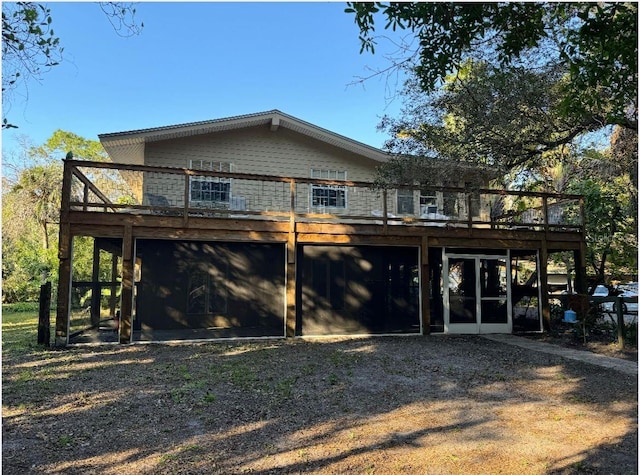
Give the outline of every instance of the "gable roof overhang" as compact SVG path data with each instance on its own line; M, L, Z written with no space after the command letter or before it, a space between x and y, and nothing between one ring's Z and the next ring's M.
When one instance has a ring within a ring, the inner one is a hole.
M320 141L379 162L387 162L390 155L381 150L330 131L276 110L264 112L219 119L123 132L102 134L98 136L103 146L113 161L117 163L136 164L144 164L144 152L146 143L228 131L264 125L268 125L272 131L276 131L281 127L291 130L300 134Z

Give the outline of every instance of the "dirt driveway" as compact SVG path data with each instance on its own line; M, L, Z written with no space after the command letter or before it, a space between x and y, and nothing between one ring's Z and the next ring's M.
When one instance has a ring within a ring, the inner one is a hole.
M637 413L637 378L609 369L476 337L433 336L311 341L263 341L259 343L214 343L168 346L143 345L99 347L5 355L3 363L3 474L47 473L116 474L282 473L427 474L549 473L630 474L638 472Z

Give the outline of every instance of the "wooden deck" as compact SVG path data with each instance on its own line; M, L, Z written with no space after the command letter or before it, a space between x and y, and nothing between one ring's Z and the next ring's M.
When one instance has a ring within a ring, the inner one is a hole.
M135 239L152 239L284 243L287 250L287 311L286 316L287 336L293 336L295 322L296 250L299 245L320 244L415 246L420 248L422 270L428 269L429 247L441 247L485 250L494 249L531 249L540 252L542 286L546 288L546 261L549 253L567 251L575 252L577 264L583 271L585 253L583 200L581 196L485 189L475 190L440 187L432 188L433 195L457 196L460 211L456 214L444 216L438 213L396 216L389 212L396 190L376 190L371 183L250 175L242 174L67 160L65 161L59 243L60 270L56 335L58 345L67 344L70 301L72 245L74 236L122 239L122 282L120 342L131 341L131 321L135 265ZM252 184L247 190L263 190L262 196L257 192L243 198L249 205L240 209L191 207L189 197L189 179L195 175ZM357 214L343 210L331 213L309 207L308 189L310 185L346 187L355 204L356 197L363 197ZM133 193L127 184L146 181L151 175L157 183L166 183L174 200L167 200L164 206L151 205L145 199L144 187ZM423 319L429 316L428 299L422 300ZM422 294L428 294L427 284L423 282ZM466 212L476 207L477 213ZM271 197L263 193L270 189Z

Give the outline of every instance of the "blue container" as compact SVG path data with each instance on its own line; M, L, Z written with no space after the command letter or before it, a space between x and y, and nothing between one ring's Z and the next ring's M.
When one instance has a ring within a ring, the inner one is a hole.
M564 317L563 321L569 323L576 323L577 319L577 315L575 311L571 310L566 310L564 313Z

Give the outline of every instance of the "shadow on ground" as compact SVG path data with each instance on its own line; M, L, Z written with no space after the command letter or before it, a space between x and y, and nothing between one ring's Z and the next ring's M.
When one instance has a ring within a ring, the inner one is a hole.
M480 338L439 336L310 341L276 341L163 345L109 346L3 355L3 473L150 473L495 473L637 473L637 378L588 364Z

